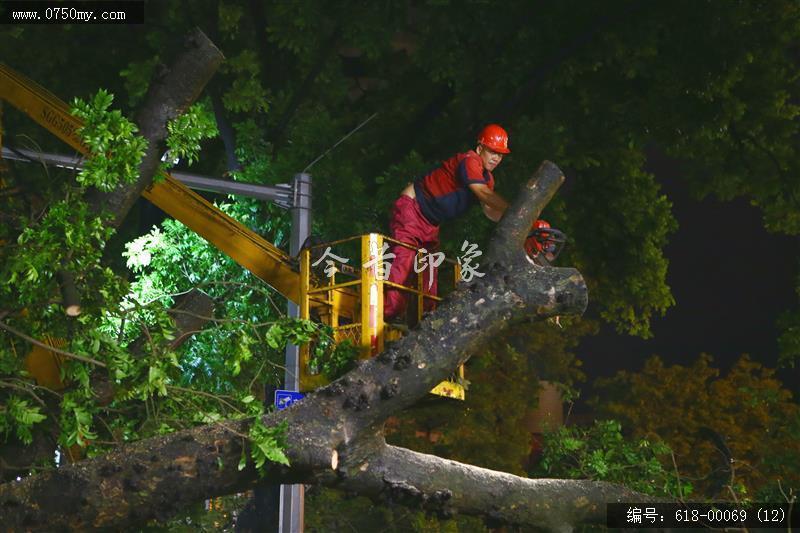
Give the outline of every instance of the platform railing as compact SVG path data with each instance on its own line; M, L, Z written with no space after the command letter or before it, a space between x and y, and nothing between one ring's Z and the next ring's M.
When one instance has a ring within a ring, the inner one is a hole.
M311 319L312 307L316 314L313 318L333 328L335 342L350 338L359 349L359 357L363 359L372 357L383 351L386 342L396 340L410 327L422 320L426 301L439 302L442 298L428 293L424 284L430 267L416 271L416 282L413 287L387 281L389 260L384 261L384 245L392 244L416 251L418 263L422 258L424 251L410 244L376 233L371 233L313 245L302 250L300 254L300 318ZM385 324L383 316L384 289L388 286L409 294L415 299L416 316L402 324ZM301 390L312 390L327 383L325 378L310 368L310 348L307 344L301 350ZM464 399L464 371L463 366L448 380L436 386L432 392L437 395ZM351 317L341 317L337 312L336 297L342 294L341 289L355 290L360 301L360 315ZM442 264L452 268L453 288L460 279L459 263L444 257ZM321 264L324 259L328 281L323 283L313 266ZM348 264L350 258L338 254L348 252L360 254L361 264L357 266ZM352 246L360 241L359 251ZM311 257L317 257L313 265Z

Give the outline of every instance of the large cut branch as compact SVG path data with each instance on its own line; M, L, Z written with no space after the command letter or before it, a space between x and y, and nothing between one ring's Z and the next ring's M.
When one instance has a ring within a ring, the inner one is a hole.
M143 106L137 114L136 119L140 134L148 141L147 150L140 165L138 178L134 184L121 184L113 191L106 193L96 191L89 200L96 210L103 210L113 215L113 225L118 226L146 187L150 184L163 156L167 131L167 123L181 114L194 102L223 60L223 55L199 29L195 29L186 39L184 51L169 68L162 70L150 86Z
M451 517L456 514L467 514L485 517L490 525L511 524L522 524L552 531L568 531L580 524L606 525L606 503L628 501L649 502L655 499L610 483L581 480L546 479L531 479L465 464L384 444L378 446L368 455L368 463L350 464L339 468L348 471L332 486L376 499L403 504L416 509L422 509L442 517Z
M512 320L539 320L555 314L581 314L587 305L586 286L575 269L540 267L527 261L522 250L523 233L564 180L555 164L544 163L526 185L499 226L487 258L484 277L463 285L431 315L388 350L288 409L264 416L266 425L288 422L287 454L293 466L268 465L268 481L317 483L370 495L397 494L419 498L435 511L479 514L497 521L555 528L565 523L597 522L601 503L629 498L645 502L622 487L581 481L529 480L386 446L383 436L384 419L419 400L492 336L499 335ZM17 529L46 527L78 529L127 526L152 518L165 518L189 503L254 486L258 477L250 466L239 472L237 465L246 445L247 421L230 421L135 443L104 456L0 486L0 508L7 512L9 526Z

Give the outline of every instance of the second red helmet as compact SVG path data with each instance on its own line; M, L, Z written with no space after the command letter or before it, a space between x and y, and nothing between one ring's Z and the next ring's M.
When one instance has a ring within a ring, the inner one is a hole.
M477 142L496 152L503 154L508 154L511 152L508 148L508 135L505 129L496 124L489 124L483 128L478 137Z

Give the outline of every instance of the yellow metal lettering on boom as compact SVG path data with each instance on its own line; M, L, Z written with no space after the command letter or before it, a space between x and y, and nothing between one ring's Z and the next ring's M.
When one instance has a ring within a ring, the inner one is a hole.
M79 143L80 141L75 129L75 126L71 124L58 115L56 111L48 107L43 107L42 112L43 120L55 128L65 136L72 138Z

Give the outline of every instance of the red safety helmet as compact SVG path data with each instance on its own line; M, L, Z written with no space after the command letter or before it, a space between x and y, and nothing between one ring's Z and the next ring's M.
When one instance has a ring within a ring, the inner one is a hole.
M478 137L477 142L496 152L503 154L508 154L511 152L508 148L508 135L504 128L496 124L490 124L485 126Z

